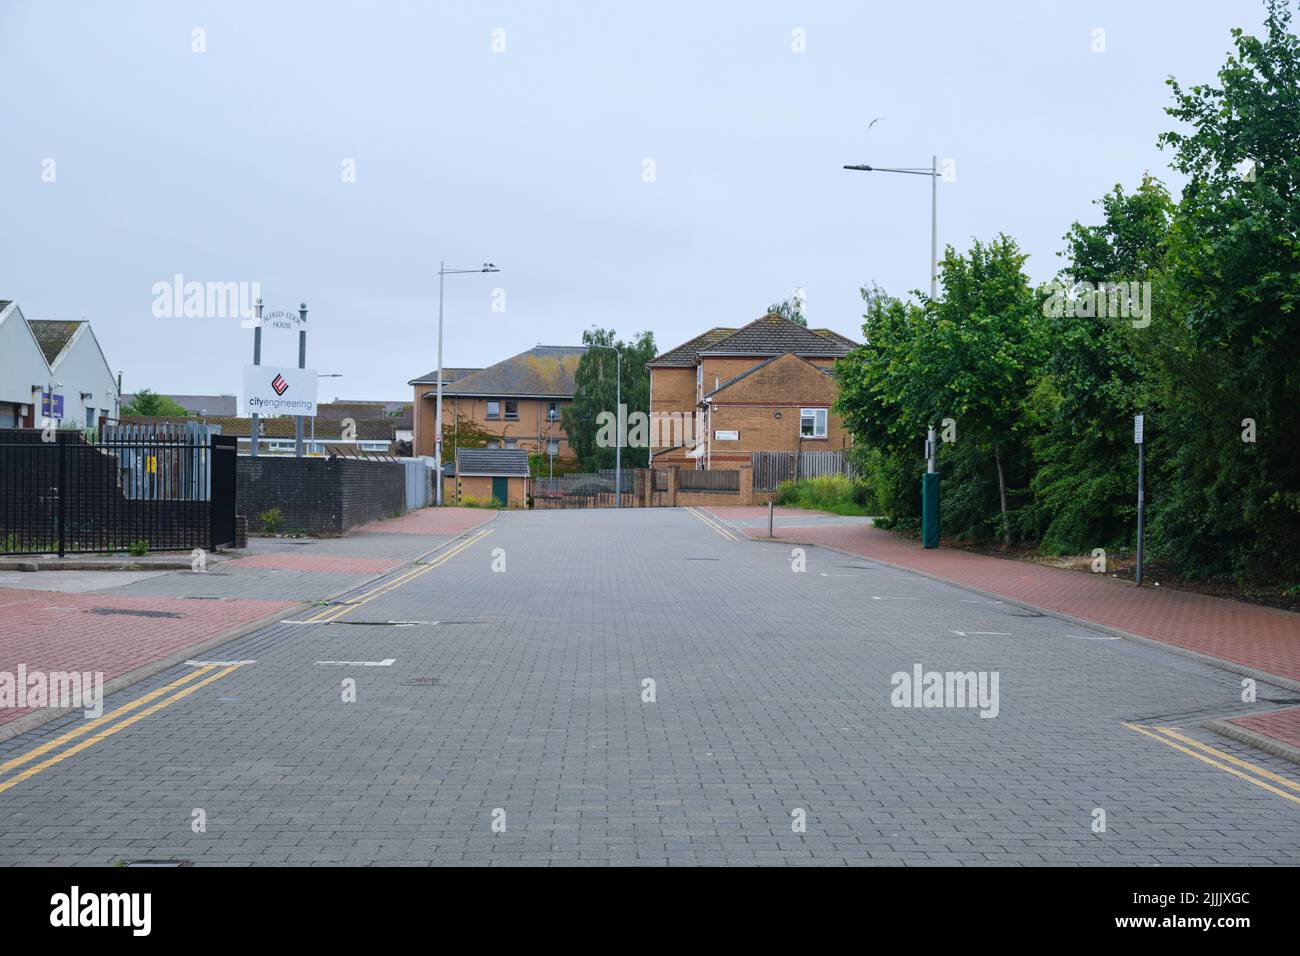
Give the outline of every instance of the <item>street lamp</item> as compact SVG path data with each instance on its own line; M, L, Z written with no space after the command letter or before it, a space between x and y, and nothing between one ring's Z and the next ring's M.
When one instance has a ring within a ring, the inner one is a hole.
M501 271L492 263L486 262L478 269L446 269L445 262L440 262L439 279L438 368L437 366L435 452L437 485L436 492L436 502L439 507L443 505L442 434L442 426L443 358L442 354L443 332L443 308L445 276L449 274L482 273L492 273Z
M935 430L930 427L926 444L927 470L923 477L922 490L922 538L924 548L937 548L940 543L940 478L937 468L937 446ZM885 172L929 176L932 181L931 255L930 300L937 303L938 257L937 222L937 186L939 175L936 156L932 156L932 165L928 170L923 168L890 168L867 165L845 165L843 169L871 172Z
M310 442L314 455L315 447L315 414L311 419L311 429ZM343 377L341 373L318 373L317 378L338 378Z
M937 165L937 156L932 156L932 165L930 169L918 168L896 168L874 167L870 165L846 165L842 167L847 170L874 172L886 172L930 176L932 180L932 218L930 299L937 300L938 249L937 234L937 183L940 175Z
M616 352L616 507L621 509L621 448L623 439L621 393L621 351L617 346L601 345L590 345L589 348L609 349Z

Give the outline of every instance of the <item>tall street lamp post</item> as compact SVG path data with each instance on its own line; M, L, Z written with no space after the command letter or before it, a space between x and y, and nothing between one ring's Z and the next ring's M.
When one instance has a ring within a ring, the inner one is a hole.
M437 363L435 446L436 472L437 485L436 492L436 502L438 506L443 506L442 428L443 356L442 352L443 340L443 311L445 276L451 274L480 273L491 273L501 271L488 261L478 269L447 269L444 262L440 262L439 279L438 364Z
M937 183L940 175L937 164L937 156L932 156L932 165L930 169L920 168L896 168L876 167L869 165L844 165L844 169L848 170L872 172L885 172L929 176L932 180L931 267L930 296L932 300L937 299L938 246L937 235Z
M931 427L928 433L926 447L927 471L923 477L922 498L922 537L924 548L937 548L940 542L940 479L937 467L937 444L935 430ZM857 171L894 173L929 176L932 182L931 251L930 274L930 301L937 301L938 257L937 220L937 184L940 175L936 156L932 156L931 168L890 168L867 165L844 165L844 169Z

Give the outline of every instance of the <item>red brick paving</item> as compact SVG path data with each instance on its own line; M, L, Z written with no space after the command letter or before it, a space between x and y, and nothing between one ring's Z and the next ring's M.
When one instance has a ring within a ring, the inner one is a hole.
M1263 714L1234 718L1227 722L1274 739L1300 751L1300 707Z
M862 524L829 525L777 528L776 537L795 543L824 545L918 571L1044 609L1065 614L1293 680L1300 680L1300 614L1170 589L1139 587L1107 577L943 548L929 550L889 532ZM766 536L766 528L743 529L752 537ZM718 509L721 518L730 509Z
M0 670L15 674L20 663L30 671L74 670L103 673L105 682L273 613L281 613L297 606L296 602L272 600L202 600L164 597L127 597L98 594L73 594L0 587ZM180 617L142 617L124 614L96 614L92 608L178 612ZM13 720L32 709L0 709L0 725Z
M355 528L353 532L372 532L431 535L456 535L490 521L496 514L496 510L453 507L430 507L409 512L399 517L378 520Z
M263 552L262 553L229 561L225 566L236 570L263 568L300 571L368 575L380 573L405 563L400 559L355 557L305 553L289 551Z

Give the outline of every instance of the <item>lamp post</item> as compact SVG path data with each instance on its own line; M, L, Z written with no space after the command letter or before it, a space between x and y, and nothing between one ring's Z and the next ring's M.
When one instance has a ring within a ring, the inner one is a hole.
M436 490L436 502L439 507L443 505L442 433L443 424L442 419L443 362L442 350L443 336L443 311L445 276L450 274L483 273L500 272L493 263L485 262L480 269L447 269L444 262L440 262L439 280L438 362L437 366L435 444L436 474L437 485Z
M616 507L621 509L621 448L623 441L621 393L621 351L617 346L601 345L590 345L589 348L600 348L614 351L616 355Z
M929 176L932 180L931 263L930 294L931 300L937 300L938 249L937 232L937 183L940 175L937 164L937 156L932 156L932 165L930 169L920 168L896 168L876 167L869 165L846 165L842 167L847 170L874 172L885 172Z
M935 431L932 426L928 432L926 447L927 470L923 478L922 495L923 522L922 527L923 547L928 548L939 547L940 507L939 488L940 480L937 468L937 444ZM938 301L937 183L940 175L936 156L932 156L931 168L895 168L866 165L844 165L844 169L858 171L896 173L931 177L932 195L930 284L930 301Z
M311 432L310 443L312 450L311 454L314 454L315 438L315 416L312 416L311 423ZM338 378L342 377L342 373L317 373L318 378Z

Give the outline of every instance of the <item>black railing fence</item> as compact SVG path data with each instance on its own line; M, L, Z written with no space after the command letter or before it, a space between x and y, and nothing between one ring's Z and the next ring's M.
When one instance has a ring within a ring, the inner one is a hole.
M105 431L101 441L90 442L77 430L0 429L0 553L22 554L211 548L234 541L235 438L207 434L206 430Z

